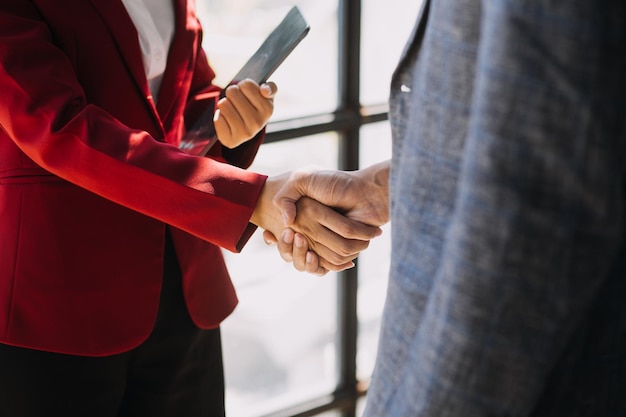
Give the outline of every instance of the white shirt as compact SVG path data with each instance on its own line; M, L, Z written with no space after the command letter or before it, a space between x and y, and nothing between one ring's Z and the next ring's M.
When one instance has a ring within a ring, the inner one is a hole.
M122 0L138 32L144 66L151 93L155 102L157 101L162 79L166 67L169 50L174 33L175 21L172 0Z

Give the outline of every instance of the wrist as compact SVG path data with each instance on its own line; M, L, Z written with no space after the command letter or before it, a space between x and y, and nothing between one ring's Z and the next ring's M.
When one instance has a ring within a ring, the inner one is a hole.
M249 220L249 222L259 227L263 227L263 215L267 210L267 204L268 194L271 190L267 189L272 187L267 184L271 182L271 180L268 176L262 188L257 201L255 207Z
M361 170L361 179L371 187L373 187L382 194L387 195L388 193L389 185L390 161L387 160L382 162L375 164Z
M268 223L270 220L270 216L277 211L273 203L273 198L287 180L284 174L279 176L269 177L266 180L260 193L255 207L249 221L253 224L264 229L268 229Z

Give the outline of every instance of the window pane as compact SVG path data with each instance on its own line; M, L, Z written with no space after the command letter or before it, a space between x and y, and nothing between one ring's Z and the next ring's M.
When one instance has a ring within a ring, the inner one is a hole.
M366 403L366 397L362 397L364 398L360 398L357 403L356 415L357 417L362 416Z
M391 76L415 22L421 1L393 0L363 0L362 5L361 41L362 47L361 64L362 68L361 75L361 102L365 105L371 104L386 103L388 99Z
M231 417L262 415L333 391L336 384L336 274L329 274L322 278L298 272L280 258L275 247L267 247L262 239L261 232L257 231L240 254L224 253L241 303L222 326L226 382L227 415ZM314 164L336 169L337 153L337 137L333 134L328 134L263 145L252 170L267 174L279 174L298 167Z
M359 255L358 317L359 323L357 365L357 376L359 380L369 380L373 369L377 348L381 315L385 298L390 257L391 239L391 232L390 225L388 224L383 227L383 235L371 241L368 249ZM366 167L391 157L391 144L389 123L385 122L366 126L361 129L361 148L360 167Z
M217 74L217 84L222 86L229 82L239 69L256 50L265 38L287 13L291 6L298 5L311 27L309 34L270 78L277 83L279 90L275 100L275 112L272 120L282 120L304 115L324 113L334 111L337 105L337 0L303 0L292 2L285 2L281 0L264 0L253 2L213 0L205 0L197 3L198 15L204 30L203 46Z
M330 411L319 414L317 414L316 417L340 417L342 414L338 411Z

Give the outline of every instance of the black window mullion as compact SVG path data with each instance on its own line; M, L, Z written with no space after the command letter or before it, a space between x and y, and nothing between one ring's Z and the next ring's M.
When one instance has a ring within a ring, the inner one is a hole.
M351 170L359 169L359 135L361 123L360 98L360 40L361 0L339 0L338 21L339 32L338 59L339 114L357 122L348 124L340 132L338 169ZM342 417L355 417L357 400L359 395L357 391L356 364L358 323L357 305L358 267L339 273L337 297L338 330L338 382L337 393L350 400L341 410Z

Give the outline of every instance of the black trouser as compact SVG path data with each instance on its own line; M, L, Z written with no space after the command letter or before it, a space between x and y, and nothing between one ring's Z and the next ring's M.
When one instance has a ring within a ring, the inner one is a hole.
M219 330L200 330L192 323L185 306L182 291L180 272L169 237L166 244L166 255L163 287L157 320L152 334L141 346L126 353L105 357L84 357L51 353L0 345L0 417L41 417L45 416L84 417L117 417L121 416L150 417L193 417L197 416L210 417L224 416L224 382L220 334Z

